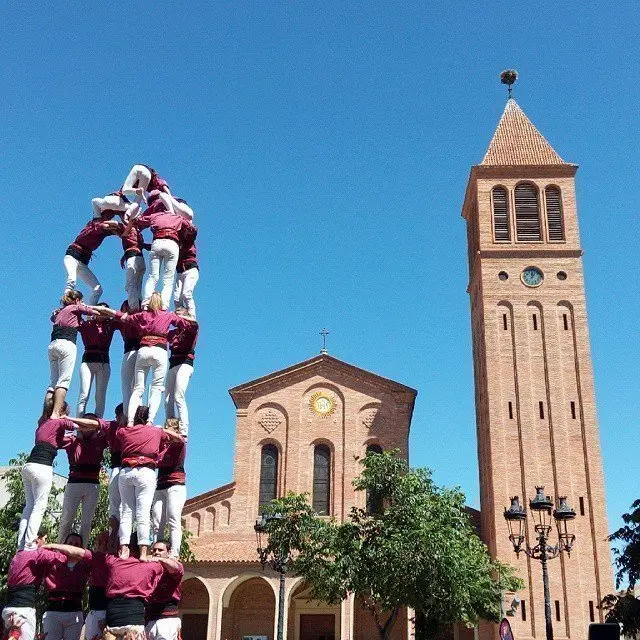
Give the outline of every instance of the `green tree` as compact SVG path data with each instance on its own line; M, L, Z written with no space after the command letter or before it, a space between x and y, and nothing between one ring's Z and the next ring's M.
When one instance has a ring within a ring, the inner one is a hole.
M627 587L618 594L610 594L603 599L602 606L607 612L606 621L621 623L625 637L636 639L640 638L640 600L634 596L635 587L640 584L640 499L632 503L630 512L622 515L624 525L616 531L609 537L610 541L618 543L618 547L614 549L616 572L616 586L619 590L623 585Z
M336 605L351 593L360 598L375 621L381 640L386 640L403 606L411 607L423 615L425 637L435 638L441 625L459 622L474 626L480 618L499 621L503 591L520 589L523 583L515 577L512 567L491 560L486 547L477 535L465 510L465 497L461 491L436 486L428 469L410 470L406 462L395 451L368 455L362 461L363 471L353 484L357 490L367 492L369 505L385 505L373 513L354 507L344 523L317 518L305 496L293 494L273 501L266 510L270 514L279 513L284 517L268 520L269 551L287 558L290 570L309 581L312 598Z

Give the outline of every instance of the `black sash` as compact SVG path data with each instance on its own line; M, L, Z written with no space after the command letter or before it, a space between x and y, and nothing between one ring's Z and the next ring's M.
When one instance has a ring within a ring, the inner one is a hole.
M93 362L102 363L110 363L109 353L102 351L85 351L82 358L82 362L89 363L95 363Z
M169 599L171 600L160 602L152 602L147 604L146 609L146 620L149 622L165 618L179 616L179 601L175 599Z
M120 467L121 467L121 451L111 451L111 468Z
M145 604L143 598L135 598L118 597L109 599L106 610L106 627L119 627L131 625L145 625Z
M8 592L8 598L6 606L9 607L26 607L35 608L36 594L36 588L34 583L30 585L26 585L14 587L9 587Z
M67 327L56 325L54 325L51 334L50 340L63 339L76 343L78 330L76 327Z
M89 609L95 611L102 611L107 609L108 601L105 591L104 587L93 586L89 585L88 596Z
M44 442L40 442L35 444L27 460L27 462L40 464L48 466L52 466L57 454L57 448L49 443Z
M56 591L52 591L47 594L47 604L46 609L47 611L68 612L82 611L82 593L71 593L64 591L58 590Z

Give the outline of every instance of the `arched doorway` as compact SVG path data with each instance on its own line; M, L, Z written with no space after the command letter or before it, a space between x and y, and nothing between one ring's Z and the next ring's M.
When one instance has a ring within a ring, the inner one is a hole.
M207 640L209 609L209 595L205 585L197 576L183 581L181 587L182 600L180 606L182 621L182 637L191 640Z
M273 589L267 581L259 577L252 577L235 586L231 585L226 588L233 590L228 599L226 592L223 603L221 639L230 640L243 640L243 636L264 636L271 640L273 640L275 619L276 598ZM228 601L228 606L224 606L224 601ZM183 637L188 638L184 633Z
M287 640L340 640L340 605L332 606L318 601L310 600L310 590L308 584L301 582L292 591L289 602L289 613L287 623Z

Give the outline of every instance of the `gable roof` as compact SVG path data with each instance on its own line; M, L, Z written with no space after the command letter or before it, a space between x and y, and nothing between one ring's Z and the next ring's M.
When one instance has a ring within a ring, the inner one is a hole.
M417 391L410 387L352 365L327 354L323 353L291 366L237 386L228 390L237 408L242 398L253 397L259 393L261 388L279 381L284 384L289 379L298 379L302 376L309 377L316 375L326 375L333 371L352 377L358 380L368 382L374 386L384 388L392 392L409 394L415 399Z
M564 162L543 136L539 132L512 97L507 102L505 108L481 165L515 166L520 165L565 165L570 163Z

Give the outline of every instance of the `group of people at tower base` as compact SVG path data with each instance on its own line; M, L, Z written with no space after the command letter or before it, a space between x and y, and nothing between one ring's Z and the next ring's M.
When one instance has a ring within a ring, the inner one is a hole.
M67 277L60 307L51 314L53 326L48 352L51 376L35 435L35 444L21 472L25 491L25 506L19 523L17 551L8 570L8 600L2 612L5 638L36 639L36 593L42 585L46 593L46 607L41 622L43 640L79 640L84 629L84 639L173 640L180 639L180 585L184 571L178 559L182 540L181 513L186 497L184 464L189 423L185 394L192 374L198 330L194 291L199 275L192 210L186 201L174 196L165 180L147 165L134 165L120 189L92 201L93 216L69 246L63 259ZM100 300L103 289L89 265L93 253L108 236L118 236L122 242L126 297L118 311ZM53 464L59 449L67 451L70 475L64 492L58 543L48 543L41 529L53 480ZM115 330L121 333L125 347L121 370L122 403L116 407L114 420L104 419L105 399L110 376L109 351ZM98 499L100 466L106 449L110 452L109 503L109 531L94 532L93 549L87 549ZM78 333L85 348L79 370L80 389L75 418L71 416L66 397L76 364ZM164 390L166 422L162 427L154 425ZM77 277L89 288L88 305L76 287ZM95 389L95 412L85 412L93 385ZM79 531L72 529L80 506L82 510ZM149 269L145 280L144 250L149 250ZM82 602L88 587L88 612L85 619ZM153 242L147 244L142 234L150 228ZM147 404L142 403L148 377L150 381Z

